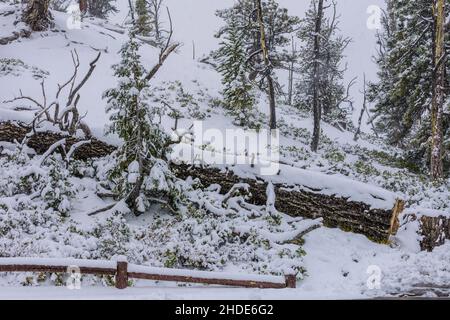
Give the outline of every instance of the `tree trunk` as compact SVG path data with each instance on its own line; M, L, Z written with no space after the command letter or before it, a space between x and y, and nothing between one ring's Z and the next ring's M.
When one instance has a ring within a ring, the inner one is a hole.
M421 237L420 246L422 251L427 251L431 252L435 248L444 244L446 240L450 240L450 218L442 215L440 216L428 216L422 215L419 217L415 214L407 214L403 219L404 223L408 223L418 221L419 225L419 229L418 232Z
M84 14L86 13L88 8L88 4L87 0L79 0L79 8L81 13Z
M326 227L337 228L347 231L364 235L372 241L380 243L388 243L391 235L395 235L399 225L398 218L403 210L404 202L400 199L394 204L392 210L375 209L366 203L351 201L340 197L321 194L319 190L305 191L309 188L305 186L291 190L293 186L274 184L274 190L276 195L275 206L277 210L294 217L303 217L311 219L323 218L323 223ZM187 165L177 165L171 164L172 169L178 178L185 179L189 177L198 178L204 187L216 184L221 185L221 193L226 194L236 183L245 183L249 185L249 202L258 205L265 205L267 201L266 191L268 183L256 180L240 178L231 172L222 172L218 169L205 167L194 167Z
M277 127L276 114L276 108L275 93L273 80L271 75L268 75L267 78L269 89L269 97L270 111L269 128L274 131Z
M271 130L275 130L277 126L276 123L276 106L274 85L272 75L272 66L267 45L266 34L265 30L261 0L255 0L256 2L257 17L259 26L260 38L260 46L262 51L265 67L266 65L266 78L268 83L269 91L269 97L270 113L269 126Z
M292 107L293 101L294 73L295 61L297 54L296 46L294 41L294 37L291 38L292 46L292 51L290 59L291 59L289 67L288 86L288 99L287 104Z
M361 132L361 128L363 116L366 111L367 107L367 96L366 87L367 89L366 82L366 76L364 73L363 80L364 78L363 91L363 96L364 94L363 100L363 104L360 115L358 121L358 126L354 136L354 141L357 141Z
M319 88L320 66L320 36L322 24L323 16L323 0L319 0L316 21L314 40L314 56L313 73L314 77L313 82L313 103L314 125L313 136L311 145L311 149L313 152L317 152L319 144L320 136L320 125L322 113L322 109L321 104L319 100Z
M133 5L131 1L132 0L128 0L129 10L130 10L130 14L133 24L135 23L135 13L134 15L135 10Z
M23 19L30 27L34 31L44 31L53 26L52 17L49 10L49 6L50 0L29 0L26 8L23 14Z
M28 138L29 139L26 145L34 150L39 154L43 154L48 150L50 146L64 138L66 138L66 148L69 149L73 145L83 140L62 134L50 132L38 132ZM86 160L94 158L98 158L106 156L112 153L116 148L96 139L90 139L91 143L85 144L76 149L72 157L77 160ZM0 122L0 141L4 141L12 143L16 141L20 143L31 130L31 128L21 127L11 122Z
M432 135L431 158L431 176L434 182L443 178L443 112L445 96L445 69L446 65L445 60L445 35L444 31L445 15L445 0L437 0L435 10L435 71L433 82L432 117Z

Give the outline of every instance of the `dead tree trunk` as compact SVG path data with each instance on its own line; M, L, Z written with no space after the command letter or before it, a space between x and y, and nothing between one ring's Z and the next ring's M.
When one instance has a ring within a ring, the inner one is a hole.
M23 19L26 24L28 24L33 31L44 31L53 26L52 18L51 14L49 10L49 6L50 0L29 0L26 8L23 14Z
M269 51L267 45L266 34L263 17L263 12L262 7L261 0L256 0L256 6L258 25L259 25L260 41L261 50L263 57L265 68L265 76L267 80L269 93L269 101L270 111L269 126L271 130L275 130L277 126L276 115L276 105L274 84L272 76L272 70L273 68L270 59Z
M27 142L27 146L35 150L37 154L43 154L54 144L64 138L66 138L66 147L70 148L75 144L84 140L82 139L78 139L67 134L48 132L37 132L30 136ZM90 138L91 142L83 145L76 149L72 157L77 160L86 160L94 158L98 158L106 156L112 153L116 148L94 138ZM12 143L16 141L20 143L30 131L30 128L25 126L20 126L11 122L0 122L0 141L4 141Z
M432 135L431 158L431 176L434 181L439 180L443 178L443 124L445 96L445 69L446 65L445 40L444 24L445 24L445 0L436 0L435 15L434 19L435 23L435 63L433 85L433 93L431 113L432 117Z
M306 191L307 187L301 188L295 188L295 186L279 185L273 185L276 196L275 206L277 210L291 216L314 219L322 217L325 226L365 235L371 240L380 243L388 243L390 236L396 234L399 225L398 218L403 210L404 204L403 200L398 200L391 210L375 209L364 203L351 201L340 197L321 194L319 190ZM263 205L267 203L266 191L267 182L241 178L230 172L224 173L215 168L193 167L186 165L176 165L172 164L172 168L178 177L184 179L189 177L198 178L205 188L213 184L220 184L222 193L227 193L236 183L245 183L249 185L250 197L248 202L258 205Z
M288 95L287 104L292 107L293 101L294 81L294 77L295 69L294 71L295 66L295 62L297 58L297 50L296 45L293 37L292 36L291 41L292 47L292 51L290 56L289 59L290 59L288 81Z
M314 77L313 82L313 105L314 123L313 136L311 146L311 150L315 153L318 149L321 129L320 126L322 110L321 104L319 100L319 88L320 66L320 35L322 26L323 14L324 16L323 0L319 0L316 20L314 40L314 56L313 73Z
M364 73L363 80L363 104L360 115L358 121L358 126L354 136L354 141L357 141L361 132L361 128L363 116L367 109L367 89L366 76Z
M88 4L87 0L79 0L79 8L81 13L84 14L87 12L88 8Z
M161 10L163 2L163 0L150 0L149 4L150 8L151 19L152 21L154 31L155 41L159 44L161 44L163 40L162 32L161 27Z

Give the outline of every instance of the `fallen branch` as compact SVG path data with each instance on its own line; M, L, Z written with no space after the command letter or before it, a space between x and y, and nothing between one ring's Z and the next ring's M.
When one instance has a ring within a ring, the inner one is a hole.
M89 216L93 216L98 214L101 213L108 211L114 208L117 204L118 203L113 203L115 204L111 204L105 207L98 209L87 214Z
M47 158L59 147L61 147L65 145L66 144L66 140L67 139L63 138L52 145L42 156L39 162L39 166L42 166Z

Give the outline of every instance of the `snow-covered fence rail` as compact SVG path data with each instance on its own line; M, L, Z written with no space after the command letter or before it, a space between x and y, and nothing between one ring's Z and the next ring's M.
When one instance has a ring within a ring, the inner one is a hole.
M124 259L118 261L94 260L68 259L49 259L27 258L0 258L0 272L37 272L60 273L70 273L74 270L82 274L106 275L115 276L116 289L125 289L128 285L129 278L150 280L210 284L251 288L271 288L275 289L290 288L296 288L296 276L292 274L288 274L284 276L253 275L247 274L215 272L149 267L130 264Z

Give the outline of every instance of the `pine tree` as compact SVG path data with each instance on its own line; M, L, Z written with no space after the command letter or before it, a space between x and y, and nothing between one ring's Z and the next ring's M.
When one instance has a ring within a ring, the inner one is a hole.
M167 184L164 179L164 160L168 151L168 144L169 138L160 126L158 120L158 111L146 102L150 94L148 81L145 79L146 71L140 62L139 47L134 31L131 31L129 42L125 44L121 50L121 63L114 66L115 75L119 80L118 87L105 92L104 97L108 102L107 110L110 114L111 125L108 132L116 134L125 142L117 151L115 168L110 172L110 179L115 182L115 191L118 196L126 201L127 205L137 214L145 211L149 204L146 194L160 190L167 191Z
M152 30L150 17L149 13L149 9L147 5L147 1L145 0L136 0L135 8L135 12L137 16L136 19L135 23L135 27L137 34L139 34L143 36L150 36L150 34Z
M336 5L329 6L322 0L313 0L302 22L300 30L297 35L303 44L298 53L300 57L299 68L300 79L296 86L295 95L295 105L299 108L308 112L312 111L314 115L314 131L312 145L312 150L316 151L319 145L320 133L320 122L322 118L328 122L339 126L347 121L348 113L343 104L347 98L343 81L345 69L341 65L345 49L351 40L337 34L339 21L336 12ZM327 14L327 8L332 8L333 12L328 18Z
M116 2L116 0L89 0L88 3L88 11L90 15L101 18L105 18L109 15L107 14L118 12L118 11L113 2Z
M218 70L222 75L222 82L224 86L223 94L225 102L225 106L235 118L238 123L243 126L247 125L251 125L252 115L252 110L255 100L252 90L252 86L248 80L245 66L246 62L246 54L244 50L242 32L235 18L230 24L223 42L221 43L219 51L222 58Z
M282 49L289 45L291 40L291 35L297 27L300 21L299 17L291 16L286 8L282 8L275 0L261 0L263 22L266 29L266 38L268 50L271 52L271 60L275 68L281 68L286 66L288 59ZM233 7L217 11L215 15L224 20L225 24L216 34L216 38L222 38L227 32L228 27L234 19L237 24L241 26L242 30L243 44L246 52L253 52L260 49L260 32L258 23L256 17L256 0L238 0Z
M291 35L294 31L299 21L298 17L289 16L287 9L281 8L275 0L238 0L233 7L217 11L216 15L225 21L225 26L218 31L216 37L221 38L227 35L229 29L231 24L238 25L241 31L243 51L248 55L245 64L251 81L255 81L260 89L267 92L269 98L270 108L270 121L269 125L271 129L276 129L276 114L275 109L276 99L276 95L281 93L281 87L278 85L274 70L277 69L288 69L289 65L289 58L286 54L284 48L290 43ZM211 53L212 58L219 62L224 59L222 50L218 50Z
M261 28L258 19L258 9L261 5L262 13L262 23L264 26L265 45L269 54L270 66L271 72L264 75L254 71L254 66L258 69L268 69L258 67L264 63L264 58L260 55L256 55L247 61L248 68L250 73L249 78L253 81L255 81L260 89L267 92L270 97L271 105L273 105L276 97L282 95L282 89L277 80L275 71L282 69L289 69L290 61L285 49L290 43L292 34L297 27L300 20L298 17L289 15L288 10L279 6L275 0L237 0L233 7L217 11L215 15L224 20L225 24L215 35L218 39L226 35L228 27L232 20L235 19L242 30L242 36L244 49L248 56L261 50ZM220 51L213 51L210 56L217 61L221 60ZM275 123L275 114L272 106L270 111L271 115L271 128Z
M372 111L377 131L384 133L389 143L408 149L408 156L410 160L423 167L430 165L432 121L430 112L433 100L435 72L436 52L435 32L436 28L436 16L433 8L436 2L427 0L398 1L388 0L386 14L383 18L383 30L378 36L379 51L377 58L379 82L369 85L369 99L376 104ZM444 112L442 132L444 136L448 134L449 114ZM444 94L443 99L449 99L449 78L445 75ZM448 75L450 71L450 62L448 58L444 63L445 67L444 74ZM447 49L450 45L450 33L446 31L444 40ZM450 10L446 9L446 22L448 19ZM450 0L446 0L446 6L450 7Z

